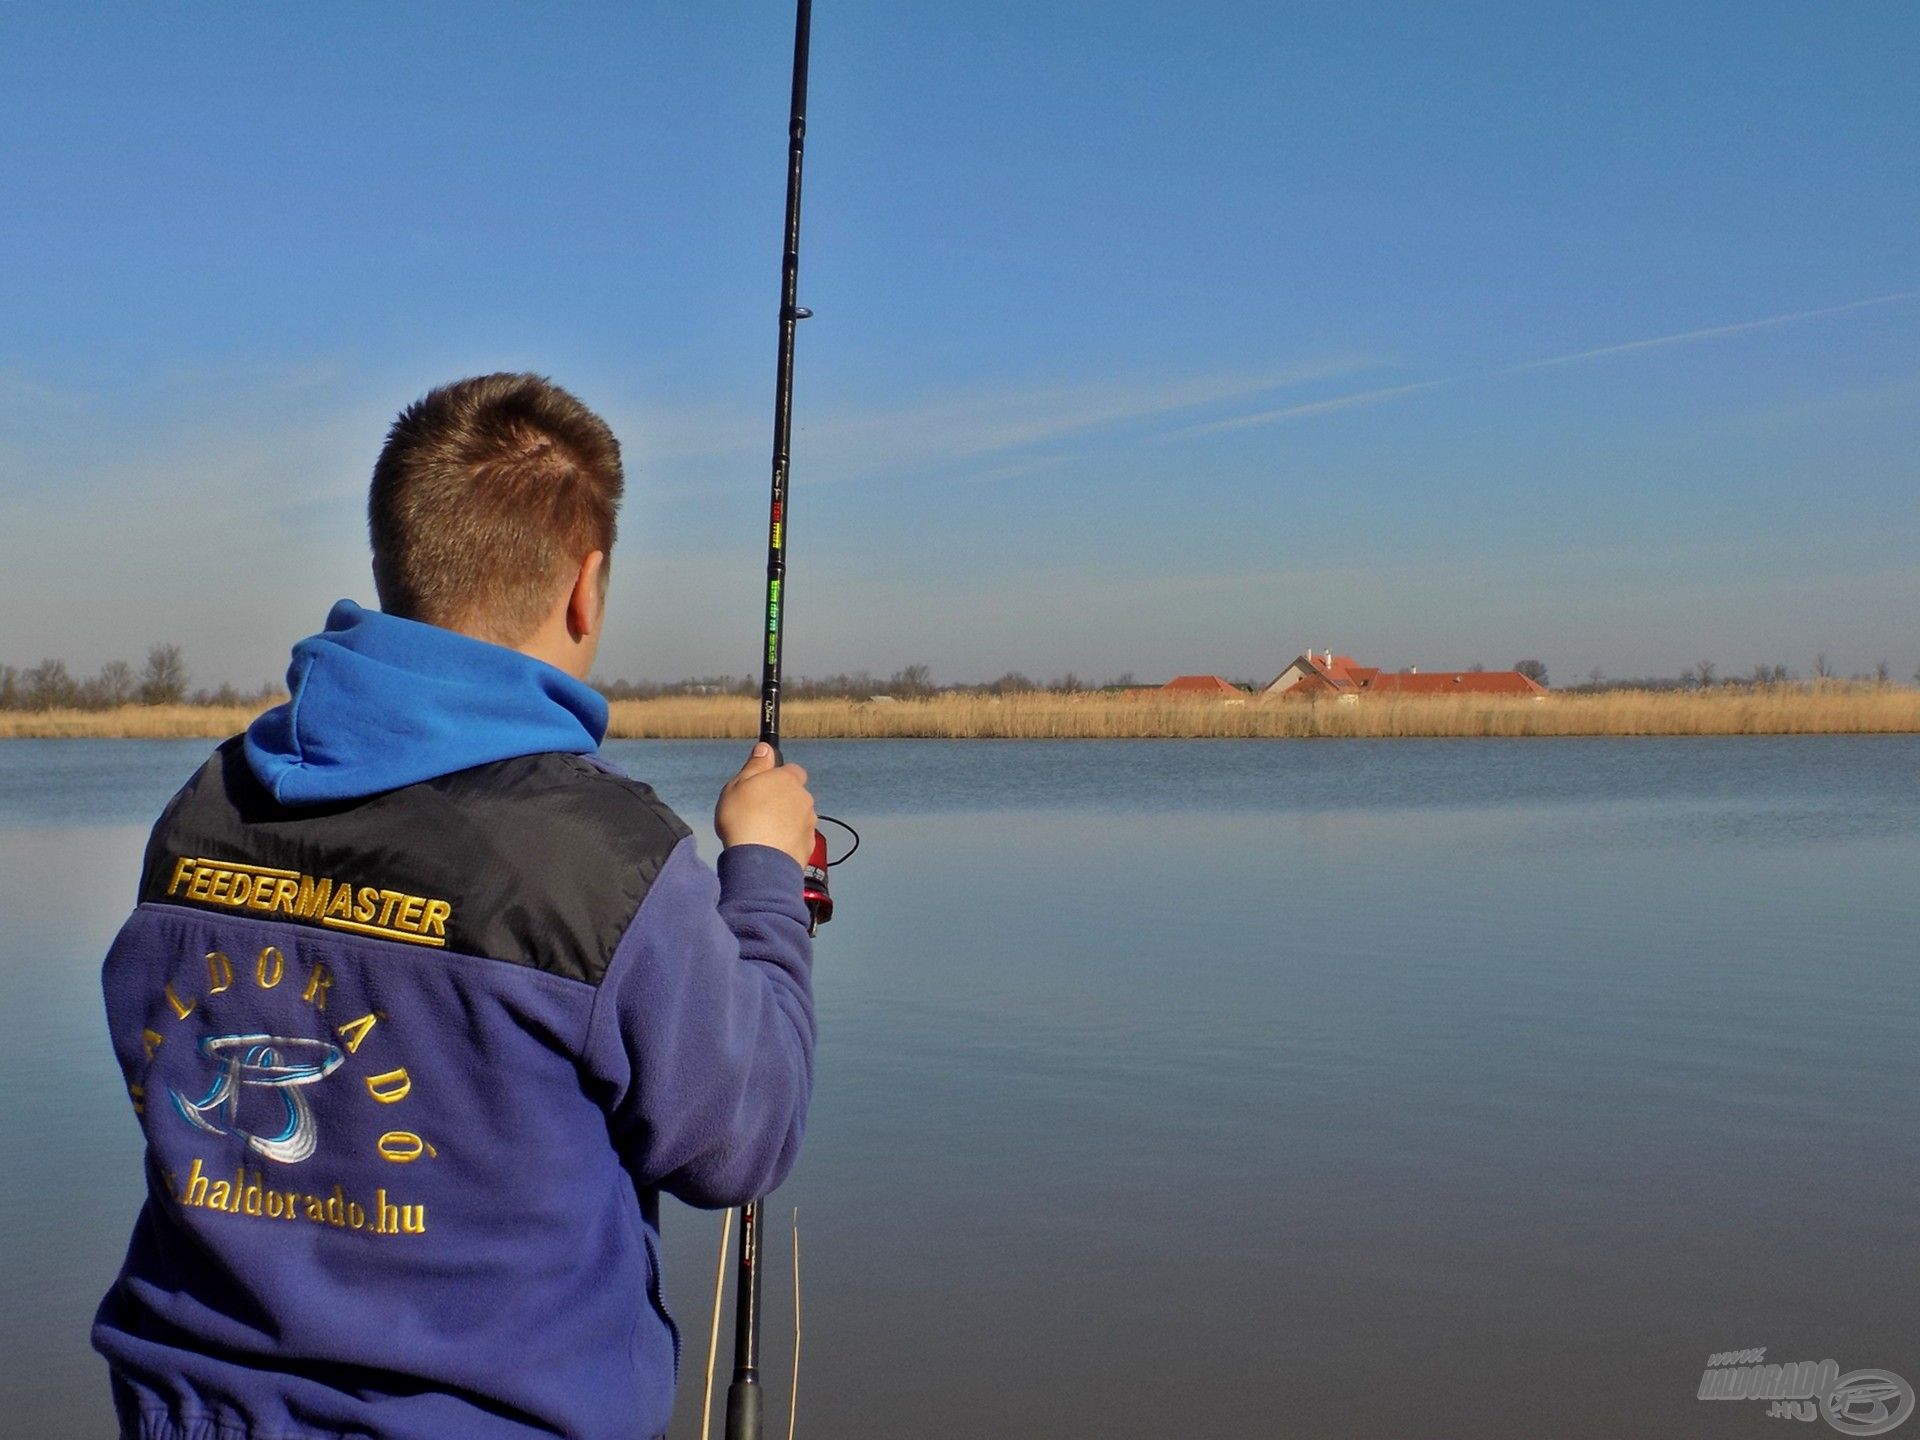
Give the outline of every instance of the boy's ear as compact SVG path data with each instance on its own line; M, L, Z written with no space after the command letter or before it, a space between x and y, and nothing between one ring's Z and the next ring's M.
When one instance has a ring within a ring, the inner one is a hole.
M604 610L606 553L597 549L584 557L577 572L567 605L567 623L571 637L578 641L598 633Z

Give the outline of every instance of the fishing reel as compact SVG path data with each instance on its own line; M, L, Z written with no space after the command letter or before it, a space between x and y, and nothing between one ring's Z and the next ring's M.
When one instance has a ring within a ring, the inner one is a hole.
M831 867L844 863L860 846L860 836L852 826L834 817L820 814L819 820L845 831L852 839L852 845L839 857L830 859L826 838L819 828L815 830L812 849L808 862L803 868L803 897L810 915L809 934L816 933L819 926L831 920L833 913L833 901L830 893L828 872Z

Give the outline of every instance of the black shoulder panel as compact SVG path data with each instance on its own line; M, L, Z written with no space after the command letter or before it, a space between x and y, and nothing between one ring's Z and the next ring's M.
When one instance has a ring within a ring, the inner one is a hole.
M621 937L671 851L690 831L648 786L605 771L579 756L545 754L500 761L359 800L309 807L282 806L254 779L238 738L224 743L166 809L149 844L140 897L145 901L216 909L504 960L598 984Z

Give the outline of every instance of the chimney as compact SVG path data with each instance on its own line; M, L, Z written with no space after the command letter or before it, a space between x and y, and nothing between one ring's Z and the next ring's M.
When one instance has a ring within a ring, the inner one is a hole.
M1331 668L1333 661L1333 655L1330 649L1323 651L1324 657L1324 662L1327 667Z

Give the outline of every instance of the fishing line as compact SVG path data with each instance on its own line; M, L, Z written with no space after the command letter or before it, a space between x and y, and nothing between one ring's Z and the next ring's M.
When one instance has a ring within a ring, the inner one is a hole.
M818 822L832 825L846 832L852 839L852 843L846 851L836 858L826 859L825 864L828 869L844 863L852 857L860 847L861 837L858 831L849 823L836 817L818 813L816 817Z

